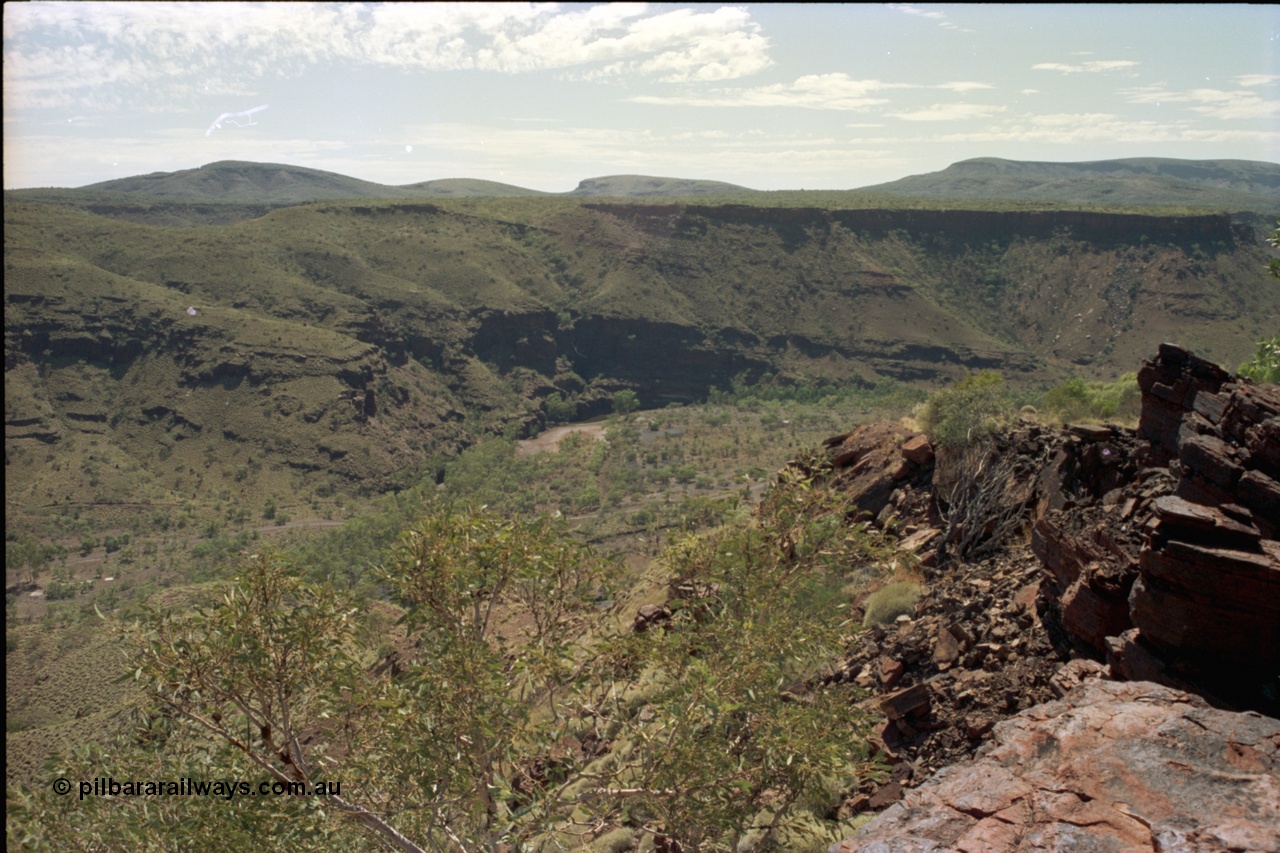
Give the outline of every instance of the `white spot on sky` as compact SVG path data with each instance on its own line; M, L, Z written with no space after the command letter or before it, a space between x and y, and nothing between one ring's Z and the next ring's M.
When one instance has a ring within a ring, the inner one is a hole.
M407 153L412 153L413 148L412 145L407 145L406 144L405 149Z

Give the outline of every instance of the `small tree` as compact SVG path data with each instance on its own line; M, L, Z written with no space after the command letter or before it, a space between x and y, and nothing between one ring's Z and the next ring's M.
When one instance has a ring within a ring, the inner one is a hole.
M1273 249L1280 250L1280 227L1279 227L1267 237L1267 242L1271 245ZM1272 258L1269 262L1268 266L1270 274L1276 279L1280 279L1280 259ZM1280 216L1277 219L1277 225L1280 226Z
M153 846L202 847L213 837L234 849L278 846L293 849L367 849L372 835L384 847L405 851L538 850L574 846L609 829L662 836L687 850L733 850L742 842L765 843L807 803L821 816L855 775L884 771L869 759L865 738L871 720L849 710L848 685L828 684L826 664L852 640L840 588L881 555L872 534L847 526L844 498L793 472L771 493L754 521L730 526L708 538L686 537L669 555L675 589L686 590L667 625L642 633L609 630L616 618L598 616L597 601L608 597L609 568L549 520L509 521L484 510L431 507L401 538L377 577L403 615L393 633L371 611L389 604L357 603L325 582L307 583L286 561L272 554L253 555L215 603L176 615L152 612L128 632L139 651L130 673L152 697L129 741L74 756L60 773L67 779L210 778L305 784L304 797L62 798L45 789L10 797L10 840L49 849L141 849ZM372 629L384 647L377 654L365 644Z
M1257 382L1280 383L1280 334L1258 342L1254 358L1250 361L1240 365L1238 373ZM1280 259L1272 258L1269 262L1269 272L1275 279L1280 279ZM1273 248L1280 250L1280 227L1268 236L1267 241ZM1280 226L1280 217L1276 222Z
M616 414L624 416L636 410L639 404L638 398L635 392L629 389L624 389L615 393L612 398L613 404L613 409Z
M1008 397L1003 379L997 371L983 371L965 377L950 388L934 394L926 403L921 418L924 429L936 445L948 448L962 447L997 430L1012 412L1012 404Z
M1238 369L1238 373L1257 382L1274 383L1280 383L1280 334L1258 342L1256 346L1255 356L1251 361L1241 364Z
M871 533L845 525L846 499L791 469L765 499L751 523L680 540L666 554L678 597L666 628L633 637L627 654L646 665L637 669L629 708L618 708L610 715L621 727L617 739L634 744L629 755L613 764L612 785L594 790L598 796L625 802L628 815L670 841L672 849L735 850L745 842L764 847L809 797L820 802L825 785L878 771L863 740L871 719L849 710L849 695L825 681L826 668L853 633L840 590L852 574L881 555Z
M571 421L576 417L577 405L573 402L564 398L559 392L552 392L545 400L545 409L548 420L552 423L565 423Z
M945 526L938 548L939 558L944 557L949 549L959 560L973 560L994 552L1025 528L1030 490L1026 487L1028 470L1038 470L1038 464L1019 470L1017 454L988 438L983 438L956 451L950 462L950 486L941 488L938 495L938 509Z

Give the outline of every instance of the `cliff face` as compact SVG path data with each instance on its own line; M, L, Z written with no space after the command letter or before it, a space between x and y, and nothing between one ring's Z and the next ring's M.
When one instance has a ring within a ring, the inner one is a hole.
M1122 373L1166 336L1201 342L1243 359L1280 311L1280 292L1253 282L1265 256L1223 217L1160 217L1064 212L829 210L732 205L642 205L512 201L495 214L452 211L446 203L363 201L298 205L227 225L185 228L138 224L139 217L172 223L199 214L198 201L101 208L118 219L42 204L6 204L6 387L13 440L46 442L131 429L129 456L158 457L172 437L140 413L164 407L202 425L212 458L222 456L212 436L267 437L268 457L296 470L319 471L331 455L310 450L321 443L343 458L343 480L387 479L510 422L526 430L545 422L541 400L555 391L576 401L580 415L604 411L613 392L630 387L647 407L698 400L740 376L810 383L940 382L976 369L1001 369L1012 382L1048 382L1079 366ZM383 427L396 439L378 439L367 461L352 454ZM21 479L46 470L34 462L9 471Z
M626 205L613 203L584 205L591 209L633 221L652 234L668 237L706 233L697 223L700 218L720 223L748 223L780 229L830 228L835 223L847 230L879 236L896 231L914 234L941 233L960 240L1046 239L1069 231L1075 238L1100 245L1139 244L1145 234L1147 240L1210 244L1252 240L1251 232L1234 224L1227 214L1159 216L1082 211L903 210L899 209L828 210L811 208L781 208L736 204L712 206L694 205Z

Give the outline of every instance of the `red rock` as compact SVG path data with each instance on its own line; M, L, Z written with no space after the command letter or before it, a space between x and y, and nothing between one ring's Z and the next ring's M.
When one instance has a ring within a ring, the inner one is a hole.
M1050 678L1050 685L1055 695L1062 698L1089 679L1094 678L1107 678L1110 674L1110 668L1088 658L1077 658L1066 663Z
M1180 442L1179 457L1186 468L1199 474L1218 487L1228 490L1232 489L1243 471L1242 466L1236 461L1233 449L1221 439L1211 435L1198 435Z
M1280 562L1271 555L1207 548L1180 542L1169 542L1162 549L1145 551L1141 557L1142 577L1135 585L1130 597L1132 623L1141 630L1144 637L1155 647L1211 671L1218 666L1260 668L1280 666Z
M1237 495L1240 501L1251 510L1255 517L1266 522L1271 528L1270 538L1274 538L1276 530L1280 527L1280 484L1260 471L1250 470L1242 475L1237 485Z
M1060 700L1031 708L996 726L992 738L973 759L944 769L923 785L911 790L853 837L830 847L831 853L906 853L910 851L1198 851L1209 852L1280 850L1280 787L1274 783L1280 767L1280 721L1259 715L1216 710L1197 697L1146 682L1090 681Z
M1060 618L1063 626L1075 639L1096 650L1103 651L1106 637L1116 635L1130 627L1130 606L1128 600L1104 595L1081 579L1069 586L1059 599Z
M1039 581L1022 586L1013 598L1013 605L1020 611L1027 614L1034 614L1036 611L1036 603L1038 599L1041 585Z
M976 717L967 721L966 726L966 736L970 739L977 739L982 737L990 731L995 726L995 721L989 717Z
M889 502L893 492L911 478L919 469L906 463L900 452L901 443L908 433L897 425L880 423L863 426L845 436L839 443L831 445L830 456L833 468L837 469L836 485L851 496L857 509L870 514L873 518L880 513Z
M924 466L930 464L934 458L934 451L926 436L919 434L906 440L902 445L901 452L904 458L918 465Z
M902 799L903 795L903 789L897 781L890 781L877 790L875 794L871 796L867 807L872 810L878 810Z
M927 528L915 532L899 541L897 545L899 550L911 553L916 553L929 544L939 536L943 532L935 528Z
M843 819L862 813L868 809L870 802L870 797L865 794L858 794L846 800L841 809Z
M961 652L960 643L950 630L944 628L938 632L935 643L933 655L934 664L941 670L948 669L958 658Z
M1261 537L1260 531L1253 524L1246 524L1229 516L1219 508L1191 503L1175 495L1168 495L1157 499L1152 506L1160 523L1158 529L1162 537L1184 539L1188 536L1209 541L1219 546L1230 545L1234 547L1251 546L1255 548Z
M930 690L926 684L918 684L908 688L882 697L879 702L880 709L891 719L898 720L912 713L918 713L928 708L930 701Z
M878 660L877 673L881 685L886 689L892 689L899 681L905 669L904 664L900 661L887 657L883 657Z

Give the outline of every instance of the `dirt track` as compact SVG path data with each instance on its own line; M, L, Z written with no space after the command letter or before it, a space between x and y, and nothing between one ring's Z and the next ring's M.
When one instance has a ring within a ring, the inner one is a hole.
M560 442L569 435L575 433L583 433L602 441L605 437L605 423L584 423L561 426L552 428L532 439L517 441L516 454L518 458L557 449Z

